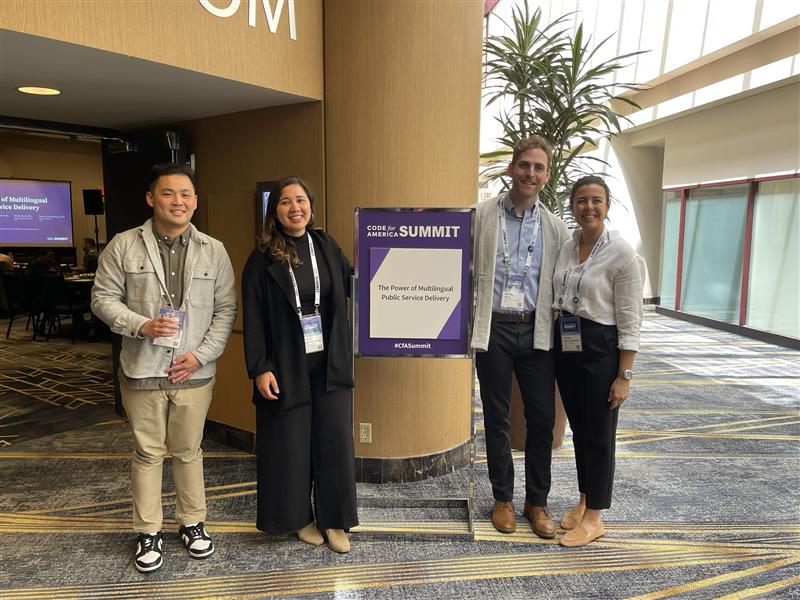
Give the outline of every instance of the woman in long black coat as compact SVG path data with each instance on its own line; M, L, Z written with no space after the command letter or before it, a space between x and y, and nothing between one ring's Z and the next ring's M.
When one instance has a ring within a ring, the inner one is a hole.
M356 502L352 424L352 342L347 316L351 266L332 236L313 228L313 198L305 181L291 176L280 181L270 194L261 246L251 254L243 272L243 325L246 366L253 383L253 401L256 405L258 505L256 527L265 532L296 532L300 540L313 545L323 544L322 529L330 547L337 552L348 552L351 544L345 531L358 524Z

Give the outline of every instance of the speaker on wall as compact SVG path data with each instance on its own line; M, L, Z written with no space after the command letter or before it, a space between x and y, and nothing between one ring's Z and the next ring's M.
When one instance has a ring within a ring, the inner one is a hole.
M83 189L84 214L89 215L104 215L103 198L102 190L98 189Z

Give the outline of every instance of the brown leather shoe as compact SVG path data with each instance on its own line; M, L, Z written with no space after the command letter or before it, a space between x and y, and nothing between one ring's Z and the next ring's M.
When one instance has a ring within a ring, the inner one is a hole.
M534 533L541 538L547 539L551 539L555 537L555 526L549 514L547 507L543 507L535 506L526 501L523 512L523 516L527 518L531 521L531 526Z
M496 530L502 533L513 533L516 529L515 510L511 501L495 501L491 514L491 521Z
M600 522L596 525L592 525L583 520L579 525L565 533L559 541L560 545L567 547L581 547L587 545L592 541L604 535L606 531L602 522Z

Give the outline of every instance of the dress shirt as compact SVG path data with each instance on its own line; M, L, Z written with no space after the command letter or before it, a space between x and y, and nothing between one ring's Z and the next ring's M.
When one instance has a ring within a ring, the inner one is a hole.
M156 241L164 272L167 288L170 295L170 304L177 309L183 305L184 287L184 271L187 249L191 234L191 229L187 228L184 232L173 239L160 233L153 224L152 230Z
M559 298L563 296L562 310L605 325L616 325L618 330L618 349L637 351L639 347L639 339L643 310L642 306L644 277L646 268L643 259L620 236L618 231L607 231L602 234L607 239L591 259L580 283L580 290L578 294L577 286L584 263L580 263L577 250L580 234L579 228L573 234L573 238L562 245L553 276L554 309L559 310ZM578 305L572 302L577 295L579 299ZM566 282L562 293L562 286L566 271Z
M530 312L534 310L538 293L540 268L542 256L542 242L541 217L538 221L534 221L534 211L538 205L538 200L525 210L522 216L518 215L509 196L506 192L501 199L504 209L503 213L507 225L510 263L509 268L509 274L522 274L524 269L528 254L528 248L533 236L533 229L535 222L538 228L536 242L529 270L524 282L524 295L523 312ZM492 311L510 313L519 312L501 307L502 294L506 276L502 231L495 212L495 225L498 229L498 238L492 307Z

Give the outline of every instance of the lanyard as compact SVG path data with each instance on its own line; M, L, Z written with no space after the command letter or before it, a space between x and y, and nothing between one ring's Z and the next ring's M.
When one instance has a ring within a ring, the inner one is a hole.
M320 281L318 267L313 243L309 234L307 234L310 255L314 279L314 314L319 315L320 295ZM302 308L297 281L290 263L289 265L289 273L293 285L298 315L302 320Z
M498 218L501 228L503 243L503 259L505 274L508 275L510 270L510 256L508 234L507 224L504 212L504 206L503 198L498 200ZM533 207L533 229L532 238L529 246L526 260L522 274L526 277L530 268L532 261L540 224L540 214L538 200ZM523 214L523 224L524 222L524 212ZM523 231L521 226L520 233Z
M573 304L577 305L580 301L580 288L581 282L588 268L591 261L600 249L610 238L610 233L606 231L598 239L595 243L580 272L576 287L575 294L572 299ZM568 263L563 276L559 296L559 310L563 309L562 308L567 279L570 269ZM575 243L573 254L578 253L580 237Z

